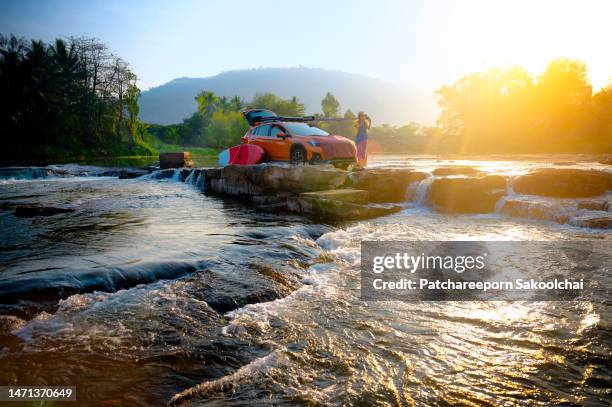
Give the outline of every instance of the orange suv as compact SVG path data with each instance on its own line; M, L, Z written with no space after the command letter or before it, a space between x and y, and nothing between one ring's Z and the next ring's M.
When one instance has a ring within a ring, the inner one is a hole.
M242 138L242 144L254 144L260 146L264 151L268 161L290 161L294 163L302 163L306 162L315 163L331 163L338 167L345 168L356 162L356 147L353 141L339 135L332 135L321 129L308 123L316 120L311 116L302 118L290 117L279 117L273 112L263 109L250 109L243 112L245 118L251 127Z

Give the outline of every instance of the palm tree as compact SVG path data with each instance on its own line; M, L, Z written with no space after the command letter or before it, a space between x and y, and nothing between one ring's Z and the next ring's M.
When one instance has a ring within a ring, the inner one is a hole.
M214 111L218 109L219 105L219 98L213 92L207 91L202 91L197 95L195 99L198 104L198 111L208 117L210 117Z
M235 96L231 98L230 102L230 106L231 110L235 111L239 111L243 109L244 105L244 103L243 99L239 96Z

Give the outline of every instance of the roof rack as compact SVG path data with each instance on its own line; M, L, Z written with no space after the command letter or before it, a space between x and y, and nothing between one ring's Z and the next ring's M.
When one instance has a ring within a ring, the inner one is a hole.
M258 118L256 123L260 123L279 122L281 121L286 122L322 122L348 121L352 121L355 119L343 118L332 118L316 117L311 115L311 116L296 117L280 116L273 116Z

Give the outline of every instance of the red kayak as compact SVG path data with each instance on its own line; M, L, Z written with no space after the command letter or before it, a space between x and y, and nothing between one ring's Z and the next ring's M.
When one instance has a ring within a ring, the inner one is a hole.
M219 155L218 162L220 166L235 165L241 165L258 164L264 159L264 150L259 146L252 144L242 144L222 151Z

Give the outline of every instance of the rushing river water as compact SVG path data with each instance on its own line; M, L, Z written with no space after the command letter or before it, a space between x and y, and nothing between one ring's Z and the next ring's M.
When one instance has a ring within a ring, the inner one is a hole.
M0 210L0 289L6 297L0 302L0 385L76 385L79 405L164 405L171 400L184 405L523 405L609 405L612 399L610 301L539 302L365 302L360 299L360 241L365 240L558 240L595 239L612 242L612 232L534 219L511 218L500 215L455 216L438 214L418 205L418 197L400 213L372 220L330 225L315 223L301 217L261 213L237 201L204 196L193 184L149 177L127 180L96 176L101 169L63 166L76 176L48 177L17 176L0 181L0 203L7 207L12 203L35 203L76 208L75 212L46 217L18 218L9 210ZM492 172L518 173L551 164L532 162L466 162ZM411 162L401 156L374 160L372 166L417 166L425 170L449 163L430 160ZM602 165L577 163L572 166L594 168Z

